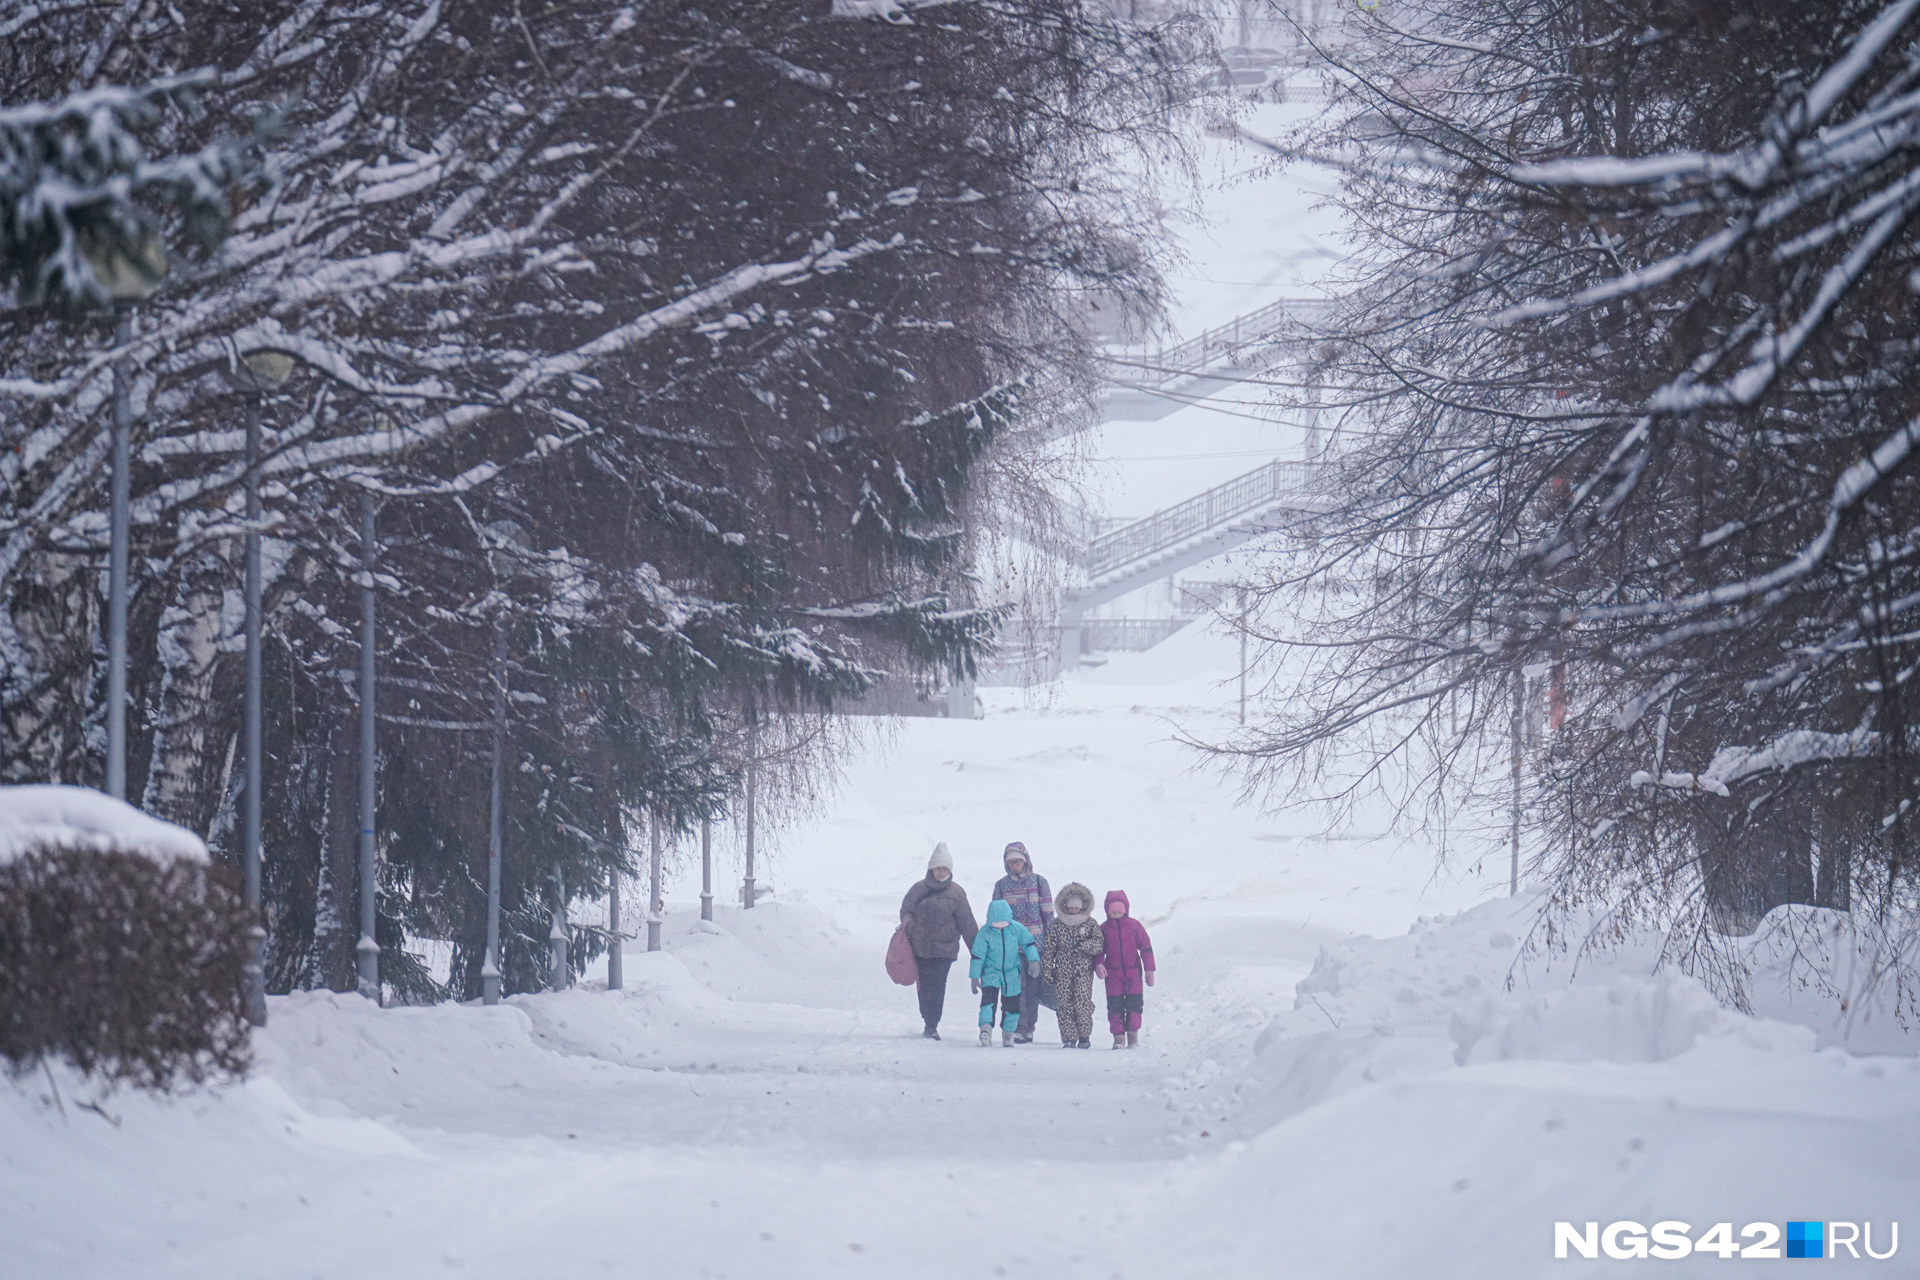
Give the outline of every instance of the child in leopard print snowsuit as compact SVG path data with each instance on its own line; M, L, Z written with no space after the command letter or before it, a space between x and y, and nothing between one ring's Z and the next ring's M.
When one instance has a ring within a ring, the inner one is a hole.
M1098 920L1091 913L1093 898L1088 887L1071 882L1054 895L1055 916L1046 934L1041 965L1042 977L1057 988L1056 1011L1063 1048L1089 1048L1094 1013L1092 965L1104 949L1104 940Z

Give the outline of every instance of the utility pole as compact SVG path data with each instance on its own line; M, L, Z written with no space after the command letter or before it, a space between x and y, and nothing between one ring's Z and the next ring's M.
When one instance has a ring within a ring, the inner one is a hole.
M711 820L703 817L701 825L702 875L701 908L701 919L709 923L713 920L712 867L711 862Z
M359 993L379 1005L382 994L379 969L380 949L376 941L377 912L375 659L376 623L374 577L376 551L374 496L370 490L361 491L361 596L362 618L360 654L359 883L361 935L356 947Z
M747 763L745 831L745 873L743 891L743 908L752 909L755 903L755 816L757 773L757 724L750 721L748 729L748 758Z
M126 800L127 611L129 594L131 373L125 360L116 361L113 373L113 409L111 425L110 528L108 591L108 657L106 794L118 800ZM121 313L116 332L116 343L123 347L132 340L131 310Z
M623 943L621 917L620 874L617 869L610 875L609 890L608 922L609 944L607 990L622 990L624 983L623 966Z
M657 815L650 815L651 853L650 903L647 919L647 951L652 952L661 950L661 894L662 836L661 825Z
M243 969L243 995L247 1018L254 1026L265 1026L267 1017L264 989L261 842L263 769L262 750L262 573L260 525L263 516L260 494L261 409L257 393L245 396L245 453L244 620L245 654L243 706L243 745L245 760L243 810L243 847L245 898L251 924Z
M500 941L504 762L506 730L507 637L504 620L496 620L494 636L494 714L489 809L489 838L486 935L486 951L481 972L483 1004L498 1004L501 997Z

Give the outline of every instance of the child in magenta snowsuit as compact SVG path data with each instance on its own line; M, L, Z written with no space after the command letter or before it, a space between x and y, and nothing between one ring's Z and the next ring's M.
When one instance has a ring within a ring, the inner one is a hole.
M1105 947L1093 971L1105 980L1110 1029L1115 1037L1113 1049L1137 1047L1144 1006L1144 987L1154 985L1155 963L1151 940L1144 926L1131 917L1129 900L1123 891L1113 889L1105 897L1106 920L1100 924Z

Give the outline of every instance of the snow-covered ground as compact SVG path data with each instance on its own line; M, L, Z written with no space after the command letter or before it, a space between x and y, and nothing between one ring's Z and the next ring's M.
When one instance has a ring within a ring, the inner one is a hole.
M1195 628L1149 654L1121 656L1034 705L995 690L983 721L911 720L857 764L838 803L786 843L773 900L700 926L691 884L676 881L663 954L628 950L626 992L595 984L503 1005L380 1010L351 995L277 998L249 1081L163 1101L126 1093L100 1098L68 1073L0 1084L0 1276L37 1277L809 1276L1350 1277L1582 1275L1621 1264L1552 1259L1553 1222L1689 1222L1872 1221L1877 1251L1920 1187L1920 1064L1815 1047L1811 1029L1725 1012L1686 979L1647 976L1643 956L1515 965L1529 917L1496 886L1436 876L1425 848L1368 831L1320 832L1308 818L1265 820L1171 740L1176 728L1222 728L1235 649ZM1032 1047L979 1049L963 975L952 980L943 1042L920 1040L912 990L891 985L880 963L898 898L942 839L979 907L1009 839L1025 841L1044 875L1128 890L1161 956L1140 1051L1061 1051L1048 1014ZM1745 1269L1698 1255L1662 1269L1678 1276ZM1835 1010L1804 998L1790 1011L1816 1022Z

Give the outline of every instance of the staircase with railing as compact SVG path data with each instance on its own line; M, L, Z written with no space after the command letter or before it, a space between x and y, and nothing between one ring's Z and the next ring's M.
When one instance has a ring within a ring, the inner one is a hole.
M1185 624L1186 619L1088 619L1087 611L1226 552L1300 514L1326 509L1329 498L1318 490L1319 461L1274 461L1163 510L1090 536L1076 561L1086 580L1062 594L1053 652L1008 652L1004 665L1022 681L1077 664L1086 649L1150 647ZM1106 405L1108 421L1153 421L1288 358L1302 358L1324 330L1337 302L1325 299L1283 298L1172 346L1110 348L1108 358L1114 383ZM1307 426L1308 457L1317 455L1315 414L1310 410ZM1312 382L1311 359L1305 381Z
M1108 392L1105 417L1110 421L1154 421L1268 367L1289 350L1297 350L1314 340L1330 318L1336 303L1328 299L1284 298L1172 346L1112 348L1106 356L1114 384Z
M1141 352L1142 377L1133 380L1145 383L1165 383L1196 376L1221 367L1239 367L1263 358L1266 351L1278 343L1310 341L1331 316L1335 302L1325 299L1283 298L1172 346Z
M1081 654L1101 652L1143 652L1166 640L1189 624L1192 618L1117 618L1086 619L1081 622Z
M1100 621L1085 619L1086 611L1219 555L1274 529L1294 515L1327 509L1327 499L1316 487L1320 464L1277 460L1169 508L1092 538L1079 562L1087 581L1062 593L1060 604L1057 659L1060 666L1076 667L1088 642L1082 631Z
M1277 509L1310 510L1319 505L1311 490L1318 463L1277 460L1175 505L1091 539L1081 561L1091 588L1102 592L1117 579L1166 576L1160 567L1165 560L1233 536L1244 524L1251 534L1259 530L1249 523Z

